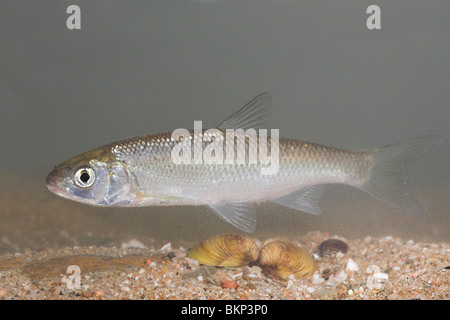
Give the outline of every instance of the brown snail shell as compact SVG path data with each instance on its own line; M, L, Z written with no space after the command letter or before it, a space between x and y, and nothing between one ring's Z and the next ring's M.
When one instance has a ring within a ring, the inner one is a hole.
M232 234L221 234L206 240L190 249L187 254L188 257L196 260L201 264L206 265L226 267L231 267L245 265L255 262L257 260L259 253L259 248L255 241L251 238L244 236Z
M260 254L256 264L262 268L264 272L270 275L274 275L283 279L287 279L291 274L297 278L313 274L317 267L311 255L301 248L296 245L286 241L275 241L267 244L260 250Z
M324 241L319 245L319 255L322 257L330 257L338 253L339 252L346 253L348 249L348 247L347 243L339 239L328 239Z

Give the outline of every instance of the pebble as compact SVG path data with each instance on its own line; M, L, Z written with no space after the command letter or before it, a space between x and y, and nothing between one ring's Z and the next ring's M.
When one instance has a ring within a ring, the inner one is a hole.
M371 265L367 268L366 273L370 274L372 274L368 276L367 281L366 283L368 288L372 290L374 289L378 290L381 289L389 278L388 274L386 273L381 272L379 266L375 265Z
M288 285L287 283L286 289L290 289L293 285L293 281L291 279L289 280L288 281Z
M364 289L361 285L358 290L359 295L362 299L364 296L365 291Z
M223 279L220 282L220 286L223 288L237 289L235 288L239 287L239 283L236 282L238 281Z
M121 289L121 291L128 292L130 291L130 288L127 286L122 286Z
M4 297L8 292L8 290L3 288L1 288L0 291L0 297Z
M357 263L353 260L352 259L348 259L347 266L346 265L346 270L351 272L355 272L359 271L359 267Z
M329 288L328 288L321 290L317 290L311 293L311 296L316 299L323 300L334 300L338 298L338 294L336 290Z
M306 291L310 294L315 291L316 291L316 288L312 287L308 287L307 286Z
M332 275L327 282L327 285L330 286L334 286L346 280L347 279L347 275L343 270L336 275L334 276Z
M136 239L131 239L131 240L127 242L123 242L121 245L122 250L123 249L136 248L141 249L145 249L147 248L143 243Z
M95 292L95 296L98 298L102 298L100 297L104 296L105 292L101 289L100 289Z
M317 271L313 274L312 279L312 283L315 284L319 284L325 281L325 279L321 277L320 276L318 272Z
M381 271L380 267L376 265L369 265L366 270L366 273L369 274L380 273Z
M167 253L171 251L172 251L171 244L170 242L166 244L162 247L161 247L160 251L164 252L168 252Z

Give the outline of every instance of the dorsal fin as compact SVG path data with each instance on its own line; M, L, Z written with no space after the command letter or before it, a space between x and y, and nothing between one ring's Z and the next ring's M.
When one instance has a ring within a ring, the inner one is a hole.
M234 113L226 119L219 124L216 128L219 129L241 129L245 130L252 128L256 130L261 129L268 129L269 127L271 116L271 95L267 92L263 92L257 96L243 107Z

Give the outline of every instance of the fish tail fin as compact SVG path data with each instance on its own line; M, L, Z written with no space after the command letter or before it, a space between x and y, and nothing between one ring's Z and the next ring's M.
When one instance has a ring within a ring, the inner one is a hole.
M425 136L372 150L373 165L371 171L370 179L359 187L363 190L385 202L395 209L401 211L417 216L424 216L423 211L418 201L408 189L401 177L401 172L403 167L420 156L428 152L441 141L441 136L432 135L430 136Z

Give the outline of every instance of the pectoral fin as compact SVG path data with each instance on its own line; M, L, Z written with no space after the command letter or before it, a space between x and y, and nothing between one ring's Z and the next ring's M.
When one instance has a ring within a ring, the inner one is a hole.
M151 195L147 195L140 192L137 192L135 198L135 202L136 204L145 203L152 203L153 205L157 204L158 205L164 205L175 202L178 200L182 200L182 198L174 196L166 195L154 195L156 194Z
M254 206L250 203L246 203L238 202L234 203L224 202L219 203L211 204L208 206L221 218L231 224L237 228L246 232L251 233L255 231L256 225L256 215Z

